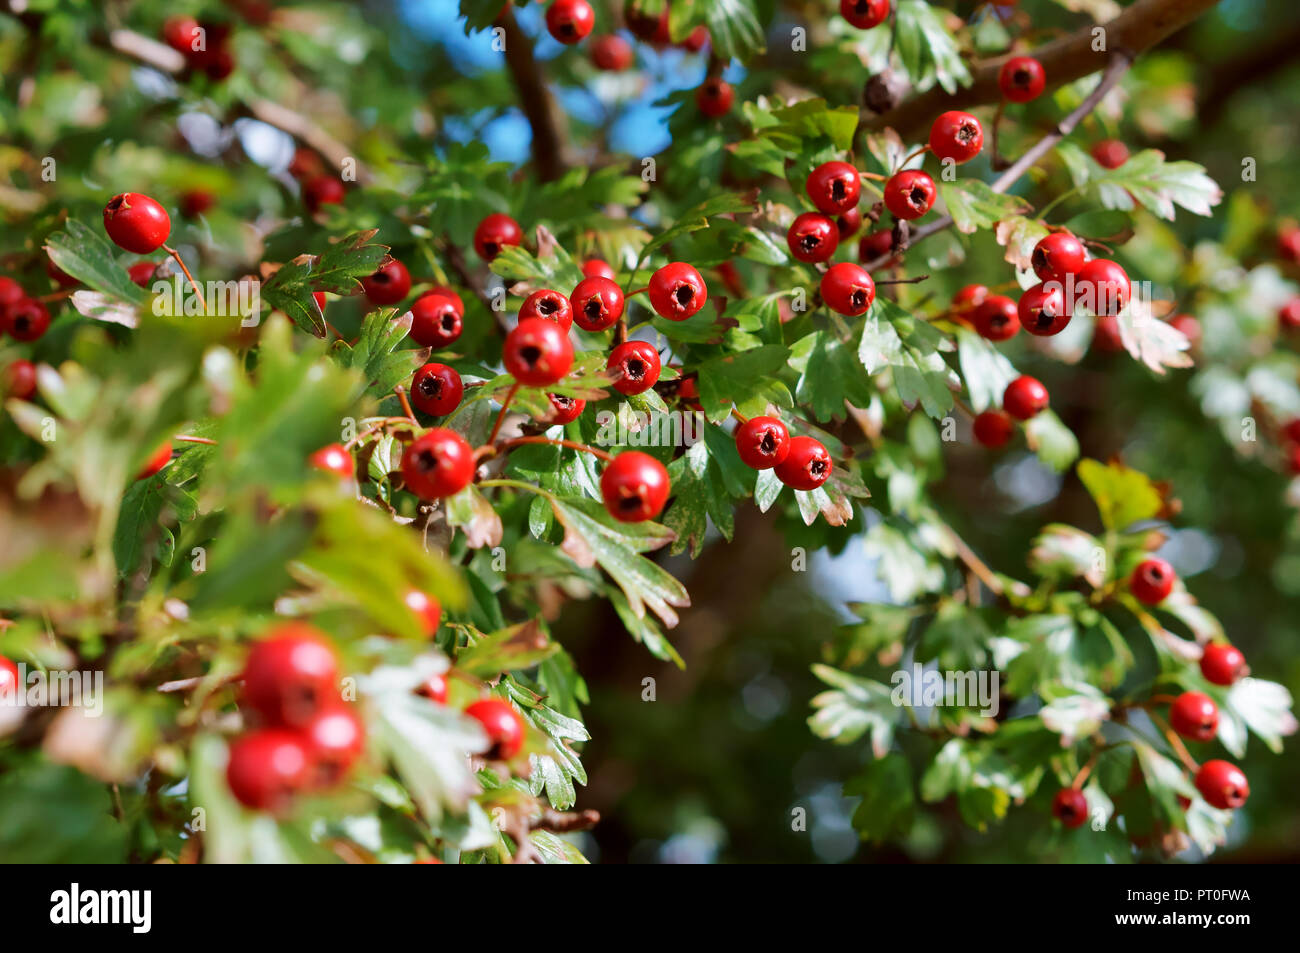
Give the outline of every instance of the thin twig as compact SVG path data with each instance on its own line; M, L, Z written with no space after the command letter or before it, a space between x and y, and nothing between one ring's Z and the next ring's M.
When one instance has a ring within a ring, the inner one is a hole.
M164 243L161 247L166 252L175 260L188 280L192 289L198 298L204 313L207 313L206 301L202 292L183 260L177 251Z
M520 386L519 382L515 381L507 393L503 400L501 408L498 414L486 443L490 446L495 444L506 414L510 405L515 397Z
M518 445L537 444L550 445L568 448L589 453L607 462L611 462L614 458L610 453L576 441L557 438L549 438L537 435L531 435L508 439L500 445L500 451L506 451ZM494 446L488 446L494 452L498 449Z

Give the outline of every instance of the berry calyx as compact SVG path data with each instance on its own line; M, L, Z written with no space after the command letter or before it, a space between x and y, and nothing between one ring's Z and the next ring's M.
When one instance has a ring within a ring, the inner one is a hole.
M1053 232L1039 241L1032 251L1030 261L1036 275L1042 281L1055 280L1063 285L1068 275L1077 273L1085 263L1085 250L1081 241L1069 232Z
M170 218L163 206L151 197L137 193L122 193L112 198L105 207L103 214L104 225L108 235L113 242L125 250L138 254L150 254L166 242L170 232Z
M1024 291L1019 300L1017 308L1019 323L1027 332L1039 336L1052 336L1063 330L1071 320L1072 311L1060 283L1053 280L1043 282Z
M458 298L438 290L431 290L419 296L411 305L412 321L409 336L419 344L436 349L447 347L459 338L463 329L463 307Z
M729 112L734 100L734 91L731 85L718 77L709 77L697 88L695 96L697 107L702 114L709 118L718 118Z
M554 0L546 11L546 20L548 31L559 42L568 45L576 44L592 32L595 21L594 12L590 4L584 0Z
M447 704L449 684L445 674L440 673L431 676L417 689L417 693L439 704Z
M616 279L616 271L606 262L599 259L586 259L580 267L585 278L600 277L606 278L612 281Z
M852 164L840 161L830 161L817 166L808 176L805 185L807 195L819 211L829 215L839 215L857 206L861 191L861 181L859 172Z
M231 746L226 773L228 787L240 803L253 810L279 812L287 808L296 794L307 787L311 779L309 756L301 735L297 732L278 728L268 728L251 732L235 740Z
M613 389L630 396L642 393L649 389L658 381L661 370L660 356L656 348L648 342L638 340L626 342L614 348L607 360L607 369L615 373L616 379L612 382Z
M1055 796L1052 803L1052 814L1067 828L1074 829L1080 827L1087 820L1088 812L1086 796L1080 791L1073 788L1066 788L1059 791Z
M37 374L35 365L30 361L18 358L5 367L3 377L3 386L0 391L4 396L11 397L21 400L28 400L35 394L37 387Z
M1170 725L1178 734L1190 739L1203 742L1212 740L1216 734L1219 720L1219 712L1213 700L1203 693L1188 691L1179 695L1171 704L1169 713Z
M543 386L555 383L564 377L572 366L574 355L573 347L567 334L559 325L546 319L534 318L522 321L507 336L503 346L502 361L507 371L521 383L533 386Z
M804 436L797 436L790 439L789 451L784 460L774 468L775 475L786 485L796 490L813 490L824 484L830 476L833 468L830 456L824 445L812 437Z
M840 0L840 11L842 16L853 26L860 29L871 29L881 24L888 17L890 10L890 0Z
M401 469L406 486L423 500L434 500L454 495L467 486L474 476L473 450L460 434L444 428L433 428L416 438L407 448L402 456Z
M308 459L309 465L316 469L345 479L353 476L355 472L355 464L351 455L343 445L336 443L324 446L312 453Z
M1164 601L1172 590L1177 577L1171 565L1163 559L1152 557L1141 562L1132 572L1129 582L1129 589L1140 602L1154 606Z
M575 287L570 297L570 303L574 321L581 329L591 332L602 331L614 325L624 312L624 294L618 284L610 278L596 276L586 278Z
M434 635L438 630L441 620L442 611L440 602L433 596L418 590L409 590L404 597L404 604L418 619L425 635L430 636Z
M826 261L835 253L839 240L838 229L834 221L825 214L806 212L796 217L788 230L787 241L791 254L796 260L807 263L814 263Z
M741 460L752 469L761 470L774 468L786 460L790 452L790 437L787 427L779 419L769 416L755 416L737 427L735 434L736 447Z
M1012 417L1022 421L1029 420L1045 409L1049 403L1049 395L1045 386L1035 378L1023 375L1011 381L1006 387L1003 397L1003 409Z
M974 436L981 445L991 449L997 449L1006 445L1014 434L1015 426L1010 416L1002 410L987 410L979 414L974 418L972 426Z
M664 266L655 271L649 282L648 293L653 308L661 317L675 321L686 320L703 308L708 298L707 285L697 269L685 262L675 262Z
M136 476L137 481L149 478L159 472L170 463L172 456L172 445L170 441L164 441L153 453Z
M1022 103L1034 100L1044 91L1046 78L1043 66L1036 58L1025 56L1014 56L1005 62L999 72L999 87L1004 98L1012 102Z
M603 502L608 513L620 522L640 522L655 518L663 510L670 492L670 480L666 469L657 459L638 451L624 451L608 464L602 474L600 483Z
M1244 656L1237 648L1226 643L1211 643L1206 645L1200 660L1200 669L1202 674L1210 683L1222 686L1230 686L1248 671Z
M984 138L982 127L978 120L970 114L962 111L948 111L940 115L932 125L929 141L930 150L940 160L951 160L958 164L962 164L974 158L982 149Z
M243 672L242 701L269 724L277 726L300 726L305 724L324 706L338 701L338 666L334 648L318 629L303 622L288 622L276 626L251 647Z
M933 206L937 196L937 191L934 181L927 173L917 170L905 170L894 175L884 185L884 201L890 212L900 219L913 220L925 215Z
M1118 168L1126 162L1130 155L1129 148L1122 142L1113 138L1096 142L1090 149L1091 156L1104 168L1113 170Z
M3 316L3 326L0 330L6 331L17 340L26 342L35 341L44 335L50 325L51 317L45 305L35 299L24 298L5 309Z
M591 58L594 65L600 70L615 72L626 70L634 63L634 53L631 44L618 35L604 35L593 41L591 49Z
M1020 330L1019 312L1017 302L1003 295L991 295L975 307L971 316L971 320L977 332L986 339L997 341L1003 341L1015 336Z
M569 299L559 292L551 289L543 289L534 292L527 297L520 309L518 317L520 321L535 318L545 319L556 323L567 332L573 322L572 308Z
M491 746L484 756L490 760L510 760L522 750L525 734L525 727L522 717L508 702L495 698L478 700L465 708L465 714L477 720L486 733Z
M413 376L410 391L410 398L415 407L426 414L439 417L448 415L460 404L464 391L462 379L455 369L447 365L439 363L428 363L419 368Z
M1212 760L1204 763L1196 773L1194 782L1197 789L1209 804L1222 810L1230 810L1239 808L1244 805L1250 794L1247 777L1238 767L1224 760Z
M820 280L820 292L822 299L830 309L845 316L856 316L865 313L875 300L875 284L869 273L858 264L841 262L830 266Z
M493 213L486 216L475 229L473 240L475 249L480 258L486 261L494 259L505 247L522 245L523 233L519 224L508 215L501 213Z
M1131 283L1124 269L1115 262L1107 259L1095 259L1083 265L1077 273L1075 283L1076 299L1074 303L1076 307L1082 306L1097 316L1116 316L1128 305L1131 295Z
M399 260L391 259L370 276L361 280L365 295L372 305L382 306L395 304L403 300L410 292L411 279L407 269Z
M303 203L313 216L327 205L343 203L346 195L346 190L341 180L334 176L322 174L305 181L302 190Z
M323 708L301 730L308 756L311 786L319 788L331 787L341 782L365 749L365 732L363 724L350 705L338 703Z
M551 393L547 393L547 397L552 409L546 420L550 425L566 425L580 417L585 409L586 403L584 399Z

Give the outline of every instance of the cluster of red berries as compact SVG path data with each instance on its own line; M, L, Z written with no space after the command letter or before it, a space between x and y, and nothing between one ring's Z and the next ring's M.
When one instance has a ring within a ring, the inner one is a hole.
M487 759L509 761L522 751L525 739L526 728L522 717L510 703L502 699L490 697L477 700L465 707L464 713L478 721L488 737L490 747L484 755ZM419 694L441 705L447 704L449 691L448 680L446 674L437 674L428 678L418 690Z
M307 147L297 147L287 169L288 173L300 184L302 201L310 215L315 215L327 205L343 203L347 194L342 178L328 170L318 154Z
M165 21L162 31L162 37L165 43L185 57L188 68L192 71L201 71L214 81L224 80L233 72L235 65L234 57L229 48L229 25L222 23L201 22L189 16L176 16Z
M830 477L833 467L831 458L825 446L814 438L806 436L791 437L787 428L781 420L770 416L756 416L745 421L736 429L735 438L738 454L746 465L756 470L772 469L781 482L797 490L813 490L823 485Z
M44 303L34 297L29 297L19 283L4 275L0 280L0 335L7 334L20 342L32 342L43 336L50 325L50 314ZM27 396L20 393L13 396Z

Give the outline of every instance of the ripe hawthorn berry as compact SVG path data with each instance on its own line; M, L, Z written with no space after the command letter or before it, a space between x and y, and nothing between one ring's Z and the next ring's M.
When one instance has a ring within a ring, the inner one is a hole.
M272 727L253 731L235 740L231 745L226 773L228 787L239 802L250 809L279 813L286 809L295 795L306 788L311 781L311 766L302 735L295 731Z
M887 208L898 218L906 220L916 219L926 214L933 206L937 196L937 190L933 179L925 172L918 170L906 170L893 175L884 185L884 201Z
M867 263L889 254L893 246L893 235L891 230L885 229L869 233L860 240L858 246L858 257L861 262ZM897 263L896 257L886 262L887 266Z
M148 459L136 476L137 481L151 477L159 472L170 463L172 456L172 445L170 441L163 441Z
M974 310L988 298L990 293L989 288L982 284L968 284L959 289L953 296L951 300L952 310L955 316L969 320Z
M322 708L302 729L302 736L309 759L309 785L316 788L329 788L341 782L353 765L362 754L365 746L365 728L352 707L339 702Z
M1191 691L1181 693L1171 704L1169 714L1170 724L1177 733L1189 739L1203 742L1212 740L1216 735L1219 719L1219 712L1213 700L1203 693Z
M209 191L202 189L192 189L184 192L180 198L180 210L183 217L189 219L194 219L210 210L216 203L216 196Z
M992 449L997 449L1007 445L1013 434L1016 426L1008 414L999 410L986 410L975 417L972 425L975 438L983 446Z
M1130 155L1129 148L1119 140L1111 139L1096 142L1090 149L1090 154L1098 164L1107 169L1117 169L1127 161Z
M1052 814L1067 828L1074 829L1080 827L1087 820L1088 812L1086 796L1080 791L1073 788L1066 788L1057 792L1052 802Z
M836 218L836 224L840 242L846 241L859 231L862 223L862 215L859 209L855 207L847 210Z
M581 329L592 332L602 331L614 325L624 312L624 294L618 284L610 278L596 276L586 278L575 287L570 297L570 303L574 321Z
M790 452L790 437L787 427L779 419L769 416L756 416L747 420L736 429L735 435L736 447L741 460L752 469L761 470L774 468L786 460Z
M1206 645L1199 663L1202 675L1211 683L1222 686L1233 685L1247 670L1244 655L1235 647L1226 643L1211 643Z
M559 292L551 289L541 289L530 294L525 300L519 311L518 317L520 321L537 318L553 321L566 331L571 327L573 321L572 310L569 299Z
M606 262L599 259L588 259L583 262L581 269L585 278L602 277L611 280L616 280L616 271Z
M930 150L941 161L950 159L957 164L965 164L981 152L984 137L982 127L978 120L970 114L962 111L948 111L940 115L932 125L929 141Z
M1131 297L1131 283L1124 269L1113 261L1106 259L1094 259L1081 266L1075 277L1075 307L1081 306L1098 316L1114 316L1124 309Z
M30 361L23 359L16 359L6 366L4 371L2 392L4 396L11 397L21 400L28 400L35 394L37 386L37 374L35 365Z
M1171 592L1177 577L1171 565L1165 560L1156 557L1152 557L1142 561L1132 572L1129 582L1129 589L1139 601L1147 605L1159 605Z
M564 377L572 366L574 355L573 347L567 333L556 323L542 318L532 318L520 322L507 336L503 346L502 360L506 370L521 383L532 386L543 386L555 383Z
M857 206L861 192L861 181L859 171L850 163L839 161L830 161L817 166L807 177L805 186L808 197L819 211L829 215L839 215Z
M144 288L148 288L153 275L157 267L153 262L145 261L132 264L127 269L128 278L137 285Z
M45 334L50 324L50 315L44 304L33 298L24 298L6 309L3 316L4 322L3 330L8 332L16 340L28 342L37 340Z
M318 153L309 148L300 146L295 151L287 170L292 177L300 181L305 181L325 172L324 166Z
M324 706L338 701L338 665L335 650L321 631L306 623L294 621L276 625L251 647L243 671L242 701L268 724L278 726L300 726L305 724Z
M436 500L456 494L472 481L475 467L472 448L459 433L443 428L434 428L417 437L406 449L401 460L401 469L406 486L424 500Z
M600 481L603 503L608 513L620 522L640 522L655 518L664 508L671 489L667 470L657 459L638 451L625 451L616 456L604 469Z
M1244 805L1250 793L1247 777L1238 767L1224 760L1211 760L1203 764L1195 775L1194 782L1197 789L1209 804L1221 810L1237 809Z
M1194 348L1199 345L1202 334L1200 322L1193 316L1186 314L1179 314L1169 318L1168 323L1183 334L1187 339L1190 346Z
M840 0L840 11L842 16L853 26L860 29L871 29L881 24L888 17L890 10L890 0Z
M463 396L463 382L458 372L450 366L439 363L427 363L418 369L413 376L410 391L411 401L417 409L429 415L441 417L450 414L460 403Z
M623 13L628 30L643 41L660 45L670 43L669 24L669 11L666 3L660 14L650 14L641 9L635 0L630 0L625 6Z
M731 85L719 77L709 77L697 88L695 96L697 107L702 114L709 118L718 118L728 113L732 107L734 99L734 91Z
M1036 99L1045 89L1045 72L1043 66L1037 59L1027 56L1014 56L1005 62L999 72L999 87L1004 97L1011 102L1024 103Z
M314 215L320 211L324 206L332 204L340 204L344 202L346 191L342 181L332 175L321 174L314 177L305 182L302 189L302 196L304 204L309 212Z
M20 284L13 279L6 276L0 276L0 319L2 319L4 311L10 306L25 298L26 294Z
M547 393L547 397L552 409L545 421L552 425L566 425L581 416L585 409L586 403L584 399L551 393Z
M822 213L804 212L795 218L787 233L787 241L791 254L796 260L807 263L814 263L826 261L834 254L838 244L838 229L834 221Z
M1093 331L1091 347L1096 350L1106 353L1118 353L1124 350L1123 340L1117 317L1112 316L1102 316L1097 319Z
M1006 296L1000 295L990 295L975 307L971 315L971 320L977 332L986 339L997 341L1003 341L1015 336L1020 331L1020 322L1017 302Z
M1024 291L1019 300L1017 307L1019 323L1027 332L1039 336L1052 336L1063 330L1071 320L1072 310L1060 283L1053 280L1040 283Z
M1085 250L1081 241L1069 232L1053 232L1042 239L1036 244L1031 254L1031 264L1037 277L1042 281L1054 280L1064 284L1068 275L1077 273L1085 263Z
M698 26L678 45L689 52L698 53L711 41L711 35L708 29L703 26Z
M651 304L656 313L668 320L677 321L685 320L702 310L708 298L707 285L697 269L685 262L673 262L656 270L649 281L648 292Z
M0 698L14 693L20 688L20 673L16 664L7 657L0 655Z
M1300 264L1300 226L1290 225L1280 229L1277 236L1277 249L1279 257L1292 263Z
M832 264L820 280L820 292L822 299L830 309L845 316L855 316L863 314L871 307L875 297L875 284L869 273L859 265L845 262Z
M431 290L419 296L411 305L412 322L409 336L419 344L436 349L447 347L459 338L463 329L463 306L460 302L458 296L454 297L441 290Z
M637 340L623 343L612 350L607 360L607 369L617 374L619 378L612 383L613 388L621 393L630 396L642 393L651 388L658 381L661 370L660 356L656 348L646 341Z
M591 48L591 60L598 69L615 72L624 71L632 65L634 58L634 52L631 45L621 37L613 34L602 36L593 41Z
M151 197L142 194L129 192L116 195L106 205L103 214L104 225L108 235L113 242L125 250L138 254L151 254L166 242L170 233L170 218L163 206Z
M804 436L797 436L790 439L788 452L784 460L773 469L775 473L782 483L796 490L813 490L824 484L830 476L833 468L832 460L824 445L812 437Z
M508 702L493 697L477 701L466 707L465 714L478 721L486 733L491 746L484 756L490 760L510 760L522 750L525 734L525 728L522 717Z
M336 443L332 443L321 448L312 453L308 459L309 465L316 469L345 479L353 476L355 472L355 464L351 455L343 445Z
M164 22L162 30L162 38L167 45L188 58L194 53L194 44L196 33L201 29L197 20L189 16L175 16L169 18Z
M441 621L442 610L439 600L435 597L422 591L413 589L407 592L404 597L404 604L417 618L425 635L430 637L436 633Z
M1279 325L1285 333L1300 328L1300 297L1296 297L1287 302L1278 312Z
M395 304L403 300L410 293L411 279L406 266L396 259L391 259L370 276L361 280L365 295L372 305L382 306Z
M478 256L486 261L493 260L506 246L520 246L523 240L523 233L519 224L508 215L501 213L493 213L486 216L475 229L473 243Z
M439 704L446 704L448 697L448 681L445 673L433 674L417 689L417 693Z
M590 4L584 0L554 0L548 8L545 17L548 30L554 39L566 45L576 44L590 34L594 26L595 20L594 12Z
M1012 417L1022 421L1029 420L1045 409L1049 403L1049 394L1044 385L1033 377L1023 375L1011 381L1006 387L1003 397L1003 409Z

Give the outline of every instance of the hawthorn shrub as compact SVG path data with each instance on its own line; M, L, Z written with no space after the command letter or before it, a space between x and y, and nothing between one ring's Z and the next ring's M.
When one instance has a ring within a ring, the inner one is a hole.
M417 41L352 4L138 3L95 10L69 0L15 8L0 17L0 47L16 94L0 112L6 134L0 502L0 773L0 856L16 860L583 862L578 833L600 820L580 806L589 686L554 631L568 602L603 600L649 658L684 665L671 633L692 602L674 557L730 545L740 509L753 507L788 533L799 570L809 541L839 553L853 536L888 597L847 607L853 620L817 637L810 731L860 756L843 792L859 799L852 826L865 841L907 843L924 813L951 810L982 833L1013 815L1031 818L1044 858L1100 861L1215 849L1254 802L1241 760L1251 737L1275 752L1296 726L1287 689L1256 667L1160 551L1180 522L1179 488L1118 458L1088 458L1040 375L1090 354L1135 361L1158 387L1193 394L1233 448L1278 471L1300 471L1295 225L1272 226L1236 195L1217 234L1224 193L1202 166L1108 137L1160 84L1132 73L1144 54L1214 5L1208 0L1138 0L1099 25L1072 12L1063 38L1040 48L1033 15L1007 3L957 14L921 0L814 6L734 0L689 3L461 0L465 36L488 41L498 74L469 63L485 49L448 35L431 63ZM1013 562L983 559L942 490L949 455L980 472L1018 448L1087 491L1092 508L1042 526ZM645 157L610 148L610 117L658 69L679 82L660 102L671 143ZM1159 265L1153 240L1190 215L1209 218L1193 271ZM528 156L502 162L484 142L518 129L523 122Z

